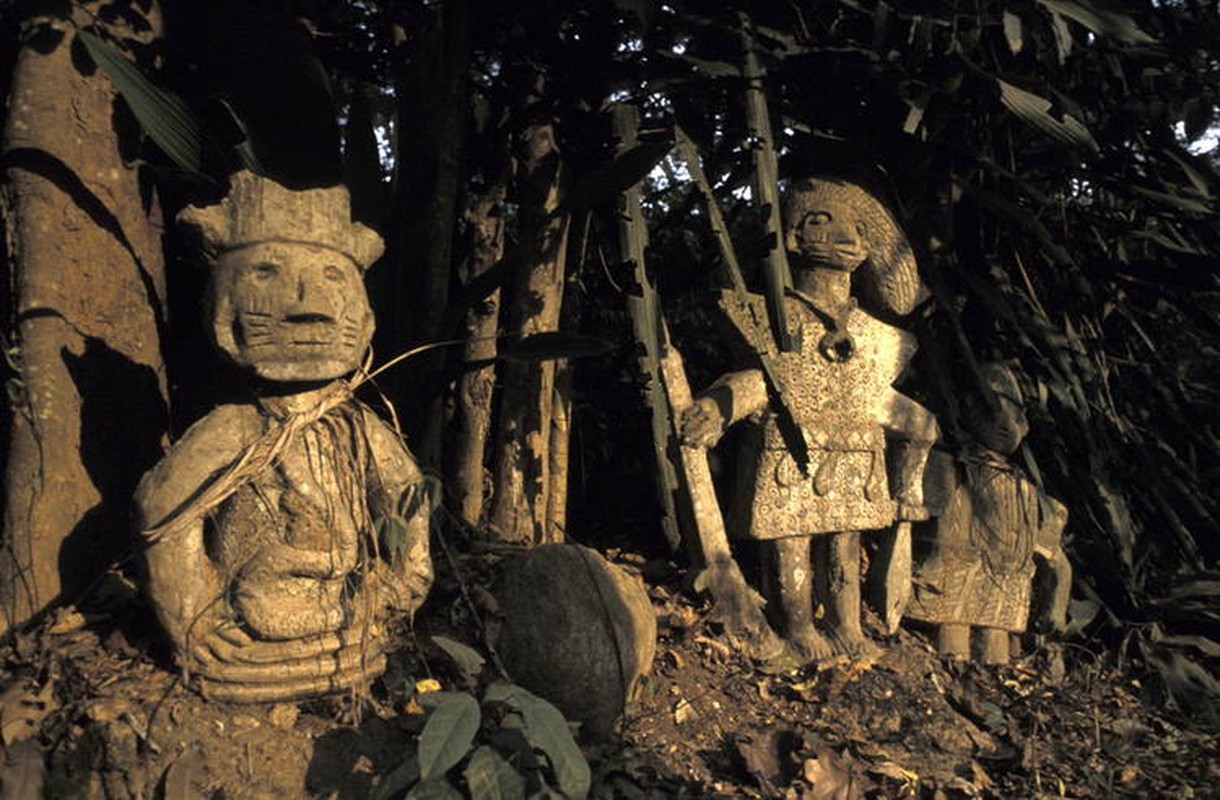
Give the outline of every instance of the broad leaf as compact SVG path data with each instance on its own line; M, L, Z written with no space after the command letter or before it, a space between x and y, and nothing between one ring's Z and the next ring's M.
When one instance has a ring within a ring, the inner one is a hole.
M524 778L502 757L492 747L482 746L475 751L463 772L470 795L475 800L513 800L524 796L525 788Z
M1060 120L1050 113L1052 106L1051 101L999 79L1001 94L1001 101L1004 106L1030 125L1062 141L1074 145L1086 147L1095 151L1099 149L1096 142L1086 127L1078 120L1069 114L1063 114Z
M560 789L572 800L581 800L587 796L590 788L591 776L587 761L577 745L565 718L553 705L518 686L506 684L494 684L489 687L485 696L485 702L500 702L519 711L524 719L526 735L547 757L550 762Z
M443 650L470 679L477 678L485 663L485 659L475 650L469 646L445 636L435 635L431 637L433 643Z
M1129 44L1155 44L1156 39L1143 31L1129 15L1106 9L1098 8L1096 3L1085 0L1038 0L1040 4L1054 13L1060 14L1081 24L1097 34L1110 37Z
M371 789L368 800L385 800L398 794L419 780L420 771L418 757L413 753L397 767L381 779L380 783Z
M505 345L498 358L505 361L520 363L526 363L565 358L576 358L603 355L613 350L613 345L606 340L598 337L555 331L538 333L523 337L511 344Z
M469 753L480 724L481 717L478 703L472 696L462 693L449 694L432 712L419 738L419 760L421 779L426 780L441 776L458 763Z
M424 780L413 786L406 796L406 800L463 800L463 794L441 777L432 779Z
M589 172L575 185L562 202L552 213L556 216L576 210L590 208L616 195L635 184L651 172L671 150L673 145L670 140L643 142L618 155L612 160Z
M195 116L183 100L171 92L159 86L112 44L90 31L81 29L76 33L92 59L111 81L127 103L142 128L161 150L181 168L190 172L198 172L200 168L202 134Z

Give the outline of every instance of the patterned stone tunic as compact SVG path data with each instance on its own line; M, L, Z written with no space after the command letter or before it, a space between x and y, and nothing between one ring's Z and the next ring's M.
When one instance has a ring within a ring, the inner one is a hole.
M966 479L951 489L945 510L938 520L932 555L917 569L913 598L906 615L917 620L942 624L961 624L1021 632L1026 629L1030 610L1032 581L1035 573L1034 553L1045 556L1058 550L1067 518L1065 507L1040 492L1019 469L997 458L979 455L970 459L963 470Z
M892 384L915 351L914 337L855 308L847 315L845 328L854 343L854 353L844 361L830 360L818 347L829 328L811 300L799 295L787 299L787 311L797 350L768 353L792 401L792 410L811 457L807 476L788 450L773 412L763 414L761 446L742 463L732 526L736 534L761 539L883 528L895 521L896 507L887 480L885 458L884 409L895 393ZM725 291L720 302L735 328L750 342L772 343L770 336L757 336L756 331L767 331L764 298L753 294L743 303L735 293Z

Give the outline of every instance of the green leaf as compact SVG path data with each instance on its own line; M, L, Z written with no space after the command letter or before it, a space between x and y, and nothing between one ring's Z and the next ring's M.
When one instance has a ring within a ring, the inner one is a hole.
M484 698L484 702L503 703L521 712L525 723L526 735L548 757L560 789L572 800L583 800L588 794L591 783L591 774L587 761L577 745L565 718L553 705L522 688L511 684L494 684L488 688Z
M396 795L418 780L420 772L418 759L415 754L411 754L397 767L381 779L380 783L371 789L368 796L368 800L385 800Z
M110 80L126 102L143 129L162 151L182 169L197 173L200 169L202 134L195 116L183 100L171 92L159 86L112 44L91 31L82 29L76 33L92 59Z
M1211 204L1197 197L1191 197L1154 190L1135 185L1129 185L1130 190L1158 203L1185 211L1202 214L1214 214Z
M388 514L375 519L374 526L380 545L384 553L395 559L402 554L406 546L406 523L398 514Z
M472 800L513 800L524 796L525 784L524 778L508 762L489 746L482 746L474 752L463 773Z
M1039 0L1039 3L1052 12L1065 16L1081 24L1097 34L1110 37L1129 44L1154 44L1157 40L1142 30L1131 16L1124 13L1098 8L1094 3L1080 0Z
M585 357L603 355L613 350L613 345L604 338L558 331L536 333L523 337L512 343L505 345L499 356L502 360L517 363L528 363L556 359Z
M673 145L668 139L641 143L623 152L608 162L590 171L576 184L551 215L558 216L576 210L592 207L634 185L651 172L670 151Z
M1028 124L1060 140L1073 145L1086 147L1094 151L1099 149L1096 142L1086 127L1078 120L1069 114L1062 114L1062 121L1049 113L1052 107L1051 101L1020 88L1001 79L997 79L1001 90L1001 103Z
M556 791L549 786L544 785L541 789L529 796L529 800L566 800L565 795Z
M1023 38L1023 26L1021 18L1016 14L1006 10L1003 13L1003 30L1011 52L1015 55L1020 53L1023 48L1024 43Z
M485 660L477 651L467 645L444 636L435 635L430 638L440 648L453 660L466 676L472 679L476 678L482 670Z
M473 696L462 693L453 693L446 697L431 713L419 738L419 760L421 777L426 781L431 778L442 776L465 757L470 750L479 728L481 718L479 705Z
M406 795L406 800L463 800L463 795L442 777L422 781L414 786Z

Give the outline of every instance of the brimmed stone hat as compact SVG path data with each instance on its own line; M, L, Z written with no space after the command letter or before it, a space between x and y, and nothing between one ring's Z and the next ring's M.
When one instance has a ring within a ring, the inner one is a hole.
M177 221L187 227L196 229L208 247L218 254L257 243L272 242L298 243L327 247L348 257L362 270L366 269L384 253L384 241L374 230L360 223L351 221L349 192L344 186L299 190L291 190L269 179L244 170L232 175L229 194L217 204L205 207L190 206L178 214Z

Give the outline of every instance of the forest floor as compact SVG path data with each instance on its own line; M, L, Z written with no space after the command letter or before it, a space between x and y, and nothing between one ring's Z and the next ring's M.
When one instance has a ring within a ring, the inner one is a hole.
M923 637L906 631L878 639L883 646L875 661L808 666L756 664L726 646L700 603L680 591L681 573L671 565L652 565L649 589L658 623L658 645L651 674L610 740L581 743L592 770L593 798L759 797L830 798L1220 797L1220 738L1144 701L1140 683L1080 646L1046 647L1000 668L943 661ZM392 774L413 751L425 718L416 696L421 679L437 680L444 688L463 688L444 663L430 663L428 634L462 629L462 586L442 575L408 646L368 697L263 706L235 706L203 701L149 653L140 625L95 622L68 607L12 640L1 650L0 727L5 750L0 798L67 798L368 798L383 795Z

